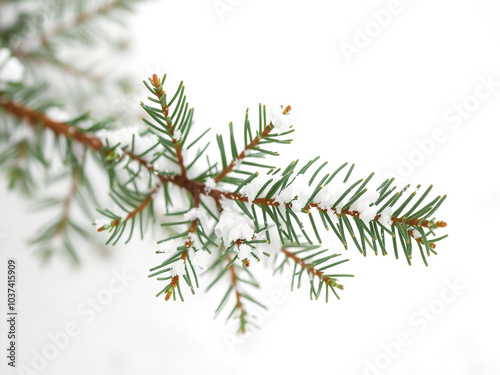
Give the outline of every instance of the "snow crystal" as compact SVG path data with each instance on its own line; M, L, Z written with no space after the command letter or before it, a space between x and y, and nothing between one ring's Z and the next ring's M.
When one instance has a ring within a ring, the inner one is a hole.
M267 181L271 179L272 178L267 175L260 174L241 189L241 193L247 197L249 201L249 202L253 202L257 197L256 196L257 194L261 189Z
M247 240L251 240L254 234L254 230L252 226L252 221L246 216L234 211L229 208L225 208L220 215L219 221L216 226L215 229L217 236L221 237L226 245L229 245L230 243L239 239Z
M359 217L367 226L376 216L379 208L375 205L370 206L371 202L372 203L378 198L379 194L370 190L362 195L356 202L351 205L350 210L359 212Z
M184 213L184 218L187 220L191 220L200 219L201 221L205 221L207 220L205 211L199 208L195 208L197 207L190 209L185 215Z
M292 208L295 212L299 212L306 204L313 192L313 188L308 185L309 179L303 174L300 175L296 176L294 180L284 189L280 192L276 198L276 200L282 204L289 203L293 200L292 204Z
M173 134L173 139L177 140L177 141L181 139L182 137L182 132L178 129L176 129Z
M202 270L206 270L208 267L209 259L210 255L208 252L201 250L197 250L191 257L190 255L190 259L194 267L196 267Z
M209 177L209 178L206 179L205 184L206 189L208 192L214 189L216 189L216 183L214 179Z
M333 204L337 201L347 188L346 184L342 184L339 186L337 186L330 184L324 186L319 193L315 196L315 201L321 209L326 210L332 208ZM340 209L342 206L342 202L338 205Z
M167 256L171 255L177 251L177 248L185 245L184 240L179 238L175 238L177 239L171 239L166 241L159 244L159 251L167 255Z
M184 276L186 273L185 262L183 259L179 259L179 260L174 262L170 265L172 269L171 270L170 272L172 277L177 276L181 277Z
M152 165L155 170L161 172L168 172L169 170L170 164L171 162L167 159L164 157L160 156L154 161Z
M283 106L279 106L275 107L271 107L267 112L267 117L273 124L275 129L280 132L284 132L288 130L292 126L293 116L288 111L287 115L283 114L284 110Z
M392 225L392 214L393 212L391 208L389 206L382 211L380 215L381 215L378 221L383 225L388 228L389 227Z
M370 207L368 205L362 209L359 213L359 218L367 225L376 217L378 209L378 207L374 205Z

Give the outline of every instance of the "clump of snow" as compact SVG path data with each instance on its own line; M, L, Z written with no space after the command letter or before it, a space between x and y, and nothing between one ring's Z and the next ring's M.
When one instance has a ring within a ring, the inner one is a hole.
M329 184L324 186L319 193L315 196L315 201L321 209L327 210L333 207L334 203L337 201L347 188L346 184L337 185ZM342 206L342 202L338 205L340 209Z
M202 209L194 207L195 208L190 209L184 216L186 220L205 219L206 217L205 213Z
M0 48L0 81L9 82L17 82L22 80L24 73L24 67L17 58L12 56L12 52L7 48Z
M358 200L351 205L350 210L359 212L359 218L367 225L377 216L377 212L379 208L375 205L369 206L378 198L379 194L370 190L366 191Z
M181 139L182 137L182 133L179 129L175 129L174 133L173 134L173 139L175 139L177 141Z
M422 237L420 233L421 232L416 231L418 230L414 230L413 229L412 234L415 239L421 238Z
M309 185L309 179L303 174L302 174L295 177L293 181L279 193L276 199L279 203L284 204L292 202L292 209L296 212L298 212L306 205L307 201L312 194L313 190Z
M285 108L282 106L275 106L277 107L272 107L266 111L267 117L273 124L275 129L279 132L284 132L288 130L292 126L293 118L290 112L283 114Z
M170 172L178 169L178 165L174 163L168 159L163 156L159 156L152 164L153 167L156 171L161 172Z
M215 227L215 231L217 236L221 237L226 245L229 245L230 243L239 239L246 240L251 240L255 233L252 221L246 216L233 210L229 207L225 207L220 216L219 221Z
M193 266L198 268L201 270L205 270L209 267L208 266L210 255L208 252L202 250L198 250L191 256L190 257L191 262Z
M205 183L206 191L209 192L212 190L216 189L216 183L214 179L210 177L206 179Z
M185 275L186 273L185 261L182 259L178 259L180 260L174 262L169 266L172 268L170 272L170 273L172 277L177 276L181 277Z
M380 216L381 215L378 221L383 225L388 228L389 227L392 225L392 215L393 213L392 208L388 207L387 207L381 212Z
M253 202L257 197L257 193L259 192L266 182L273 178L266 175L259 174L259 175L241 189L241 193L247 197L249 202Z

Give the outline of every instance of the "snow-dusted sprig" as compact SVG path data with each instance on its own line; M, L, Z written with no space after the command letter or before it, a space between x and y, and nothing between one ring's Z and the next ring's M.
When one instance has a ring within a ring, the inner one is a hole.
M276 129L272 122L267 123L266 118L266 106L259 105L259 127L254 137L249 119L249 114L247 108L244 124L244 146L243 150L239 152L237 146L233 126L233 122L229 123L230 153L225 148L223 135L217 135L217 140L221 158L222 170L213 177L215 183L224 182L230 183L239 186L246 181L255 177L254 172L244 169L244 167L253 169L257 168L260 170L272 170L277 168L267 164L250 161L247 159L262 159L268 156L280 156L277 152L264 148L266 144L290 144L292 139L282 139L282 137L290 134L295 131L290 126L284 127L278 115L277 118L281 127ZM283 116L291 110L290 105L286 109L282 109L281 116ZM241 178L232 176L230 179L228 175L234 173L247 177ZM229 163L227 159L227 154L232 155Z
M298 161L293 162L274 180L274 173L259 181L255 180L246 182L240 187L243 194L235 192L231 198L240 203L239 207L251 203L255 208L243 210L256 224L260 223L268 228L268 219L274 223L283 244L287 242L301 244L300 235L304 237L309 245L322 242L318 222L322 223L326 230L332 229L347 250L350 237L362 255L367 256L367 248L371 248L377 256L379 247L383 255L387 255L385 236L389 235L392 240L396 258L398 258L398 238L406 259L411 264L413 241L426 249L427 256L434 252L435 242L432 238L436 229L446 226L444 222L435 219L434 214L446 198L439 196L424 204L424 201L432 188L432 184L418 199L413 206L409 204L417 195L420 185L404 201L400 199L408 189L409 185L397 192L395 186L390 188L394 179L384 181L378 188L369 190L368 185L374 174L370 174L366 179L359 179L352 183L348 183L355 165L349 168L342 182L333 179L349 164L343 164L331 174L327 173L315 184L316 179L326 164L322 163L312 173L306 174L319 158L307 162L296 174L294 170L298 165ZM314 232L314 237L307 231L301 219L305 214ZM428 264L424 252L420 252L424 262ZM269 230L266 228L266 235L269 240ZM437 242L444 237L438 237ZM259 190L255 195L254 190ZM260 211L260 215L254 214Z
M155 97L147 97L156 107L151 106L141 103L142 108L149 114L152 120L142 119L152 131L158 135L159 141L164 148L166 152L163 156L174 162L179 166L181 178L185 178L187 174L187 168L184 161L183 148L190 132L192 124L193 109L189 109L189 103L186 102L185 89L183 82L180 83L178 89L171 99L167 100L167 95L163 88L166 78L166 73L160 81L156 73L149 79L149 83L143 80L144 85Z

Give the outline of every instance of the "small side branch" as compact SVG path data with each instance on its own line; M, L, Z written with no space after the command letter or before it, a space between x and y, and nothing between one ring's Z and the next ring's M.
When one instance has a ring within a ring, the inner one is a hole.
M324 272L319 271L315 268L310 266L310 265L300 258L295 254L285 249L287 248L282 248L281 250L288 258L292 260L298 265L309 273L317 277L321 280L328 285L332 285L330 284L336 281L327 276L324 276ZM344 289L342 285L336 284L340 289Z
M259 144L261 140L268 136L274 127L272 124L268 124L260 134L253 139L251 143L246 146L244 150L240 153L235 161L233 160L227 167L222 170L220 174L215 177L214 179L216 183L220 182L223 178L233 170L236 165L236 162L244 159L247 155L247 153Z
M174 128L172 124L168 120L166 120L166 124L172 137L172 140L175 145L175 150L178 161L181 171L181 176L186 179L187 172L184 161L182 153L182 149L179 140L175 139L174 134ZM152 82L158 99L161 103L162 112L165 118L167 119L169 114L169 109L165 99L163 100L165 93L162 87L162 85L157 75L153 74L152 78Z

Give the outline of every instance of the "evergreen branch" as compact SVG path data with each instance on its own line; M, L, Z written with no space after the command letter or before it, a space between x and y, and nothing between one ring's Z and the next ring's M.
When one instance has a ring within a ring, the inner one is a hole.
M55 133L75 140L97 151L103 150L103 144L99 139L77 131L72 127L66 124L56 122L49 119L44 115L10 101L0 101L0 105L8 112L28 122L33 125L40 122L47 128L51 129ZM248 198L241 194L222 191L218 189L208 189L204 183L188 179L181 174L180 176L158 176L163 183L170 182L190 192L193 197L198 197L202 194L211 196L219 206L222 198L228 199L243 203L250 203L260 206L278 207L282 204L277 202L275 198L258 198L250 202L248 202ZM401 225L428 228L446 227L446 223L442 221L435 222L427 220L423 220L419 217L407 220L405 217L391 217L392 224L396 226ZM320 208L316 203L311 203L303 208L307 212L312 208L316 208L320 211L325 212L332 211L340 218L345 215L358 219L360 214L359 212L350 210L348 207L338 211L334 206L329 210ZM154 170L146 160L128 151L124 151L133 159L136 160L150 171ZM156 87L160 87L158 77L152 79ZM373 219L374 223L380 219L380 213ZM163 109L168 116L168 107L163 107ZM290 208L290 204L284 204L285 208ZM411 254L407 254L408 261ZM160 97L164 98L164 92Z
M271 123L265 127L263 131L258 134L245 148L237 157L236 160L234 160L216 176L215 175L214 180L217 184L219 182L228 174L233 170L237 163L237 162L242 160L246 157L248 152L252 150L254 147L258 146L260 142L268 136L274 127Z

